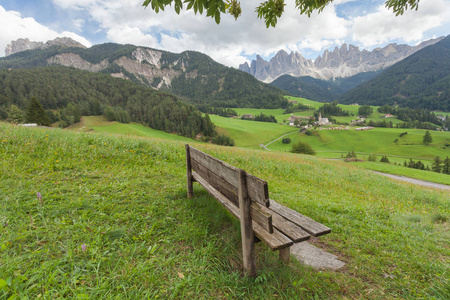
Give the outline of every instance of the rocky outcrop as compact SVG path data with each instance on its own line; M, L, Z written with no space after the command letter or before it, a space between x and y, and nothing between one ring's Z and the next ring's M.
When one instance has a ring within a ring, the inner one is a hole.
M300 53L296 52L287 53L282 49L268 62L257 55L256 60L252 61L250 67L247 62L239 66L239 69L252 75L258 79L265 82L271 82L282 75L289 75L297 77L308 76L319 79L343 78L352 76L362 72L375 71L386 68L405 58L419 50L436 43L443 39L443 37L426 41L416 46L390 44L383 48L377 48L371 51L363 50L361 52L357 46L344 44L339 48L337 47L332 51L325 50L322 55L318 56L314 61L305 59Z
M137 47L132 54L132 58L122 56L110 63L107 58L97 64L90 63L77 54L71 53L63 53L51 57L46 61L50 65L60 65L93 72L99 72L109 67L113 64L123 68L127 72L132 74L144 84L156 82L158 83L152 86L158 89L164 86L170 87L173 79L185 72L185 63L180 59L163 68L162 56L162 52L157 50L146 48ZM111 76L118 78L130 79L126 74L120 73L112 73ZM190 78L196 78L196 72L191 72L184 75Z
M101 71L106 68L110 65L107 59L104 60L98 64L92 64L82 58L77 54L68 53L63 53L54 56L48 59L47 63L51 65L60 65L68 67L74 67L74 68L86 71L97 72Z
M21 38L8 44L5 49L5 56L7 56L20 52L28 50L41 49L46 49L54 46L63 47L61 48L77 47L85 49L86 47L80 43L70 38L66 37L58 38L52 40L45 42L47 43L30 41L28 38Z

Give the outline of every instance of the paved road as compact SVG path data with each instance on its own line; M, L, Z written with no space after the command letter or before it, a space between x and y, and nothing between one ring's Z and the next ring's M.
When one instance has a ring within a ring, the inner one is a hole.
M418 185L434 188L445 190L449 190L450 192L450 185L440 184L417 179L401 176L383 173L375 171L373 171L374 173L382 175L391 178L407 182Z

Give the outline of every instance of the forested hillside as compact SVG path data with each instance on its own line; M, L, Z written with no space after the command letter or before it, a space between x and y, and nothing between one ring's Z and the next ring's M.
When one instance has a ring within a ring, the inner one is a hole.
M299 77L295 77L288 75L281 76L275 80L270 84L282 90L289 92L291 95L308 99L320 102L331 102L339 99L342 94L375 77L375 76L381 72L368 72L360 73L351 77L341 78L337 78L333 80L323 80L314 78L309 76Z
M208 117L204 117L194 106L186 104L178 100L176 96L137 85L129 81L112 77L108 75L88 72L58 66L16 70L0 70L0 119L6 119L13 104L25 112L32 97L36 97L53 120L62 122L68 125L79 120L81 115L98 115L105 114L108 119L124 122L132 121L141 123L152 128L189 137L194 137L199 134L212 137L216 135L214 126Z
M53 47L43 50L33 50L20 52L0 59L0 69L19 69L43 67L53 64L60 64L86 70L111 74L116 74L142 85L165 91L169 91L181 97L184 101L199 105L229 107L278 108L287 106L287 102L282 96L282 90L261 82L247 73L219 64L206 55L198 52L188 51L179 54L158 50L130 45L123 45L108 43L94 46L88 49L76 48L63 48Z
M392 105L396 104L413 108L425 108L431 110L441 110L450 111L450 35L446 38L432 46L428 46L389 68L373 79L348 92L341 98L340 102L345 103L349 103L358 102L359 104L382 105Z

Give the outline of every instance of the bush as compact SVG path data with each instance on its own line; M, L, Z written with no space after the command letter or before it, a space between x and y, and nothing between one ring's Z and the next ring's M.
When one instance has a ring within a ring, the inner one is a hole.
M291 152L294 153L306 154L311 155L315 155L316 153L315 151L310 145L300 141L293 145Z
M283 138L282 141L283 144L290 144L291 143L291 139L289 138Z
M375 162L376 162L377 159L377 155L376 154L372 154L368 156L368 161Z
M388 160L387 156L383 156L380 160L380 162L389 163L389 158Z
M234 140L228 136L222 134L217 136L212 139L212 143L220 145L229 146L234 146Z
M345 157L346 158L357 158L357 156L355 152L353 151L349 152L348 153Z

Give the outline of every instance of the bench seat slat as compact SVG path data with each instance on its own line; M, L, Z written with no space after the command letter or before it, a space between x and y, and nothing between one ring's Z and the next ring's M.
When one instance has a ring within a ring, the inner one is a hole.
M311 235L307 232L305 231L299 226L287 220L275 212L272 211L272 217L273 225L276 229L280 231L290 238L295 243L301 242L310 239Z
M271 250L277 250L292 246L290 245L293 245L293 241L286 236L275 228L274 227L273 232L271 235L260 226L257 223L253 222L253 229L256 236L267 244Z
M298 225L304 230L315 237L330 233L331 229L295 211L281 205L274 200L270 199L270 209L285 218Z

